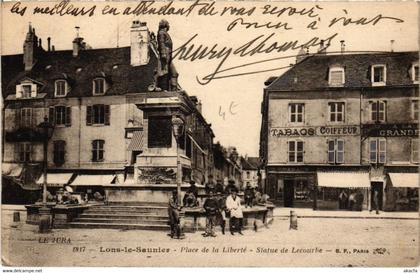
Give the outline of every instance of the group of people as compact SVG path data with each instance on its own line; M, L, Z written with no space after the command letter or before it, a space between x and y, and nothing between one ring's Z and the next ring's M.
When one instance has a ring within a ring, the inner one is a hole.
M238 195L239 190L233 180L229 180L226 188L220 180L216 184L210 175L209 181L205 186L206 197L203 206L206 216L206 229L203 237L216 237L215 231L215 227L220 225L222 234L225 234L226 221L229 220L229 230L232 235L236 233L243 235L242 231L243 225L243 213L241 199ZM182 238L179 220L179 214L182 207L196 207L199 205L198 193L198 189L194 182L192 181L184 196L182 206L177 199L177 190L173 191L172 196L169 201L169 210L168 212L171 225L171 238ZM243 191L244 195L245 208L250 207L258 203L264 203L266 197L248 183Z
M362 210L362 206L364 198L364 195L358 190L348 193L344 190L342 190L339 195L338 199L339 205L339 209L344 210L348 210L355 211Z

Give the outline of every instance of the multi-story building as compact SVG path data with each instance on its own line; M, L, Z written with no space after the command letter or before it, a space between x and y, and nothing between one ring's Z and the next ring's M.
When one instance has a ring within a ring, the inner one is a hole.
M166 91L158 85L156 73L159 62L159 55L154 36L149 32L145 23L134 21L131 30L131 43L129 47L98 49L89 48L79 35L73 40L72 50L55 51L48 36L47 50L43 48L41 39L36 36L35 29L30 26L23 46L23 54L2 56L2 93L4 101L3 115L4 119L2 161L13 170L4 176L19 181L21 170L33 166L42 167L44 135L38 125L46 119L55 127L48 143L47 155L48 161L48 183L67 184L82 187L102 186L117 183L174 183L177 166L177 144L172 132L171 120L175 115L184 120L186 129L179 143L184 181L193 179L201 184L205 182L208 172L213 168L212 145L214 135L210 126L201 114L201 106L196 97L190 97L178 84L178 90ZM38 176L34 175L33 180L38 180Z
M237 187L242 187L241 166L240 158L238 153L235 147L230 147L226 148L222 146L219 142L213 145L214 170L213 176L216 181L222 181L226 186L229 180L234 180Z
M249 184L250 182L251 187L255 188L256 187L260 188L261 186L261 181L260 162L259 157L250 157L246 156L241 158L242 173L242 177L243 185L246 186L248 182Z
M297 63L279 77L267 79L262 106L262 122L260 142L260 154L267 173L266 191L275 201L284 206L338 207L338 195L344 191L348 195L357 191L364 194L363 208L371 208L373 200L371 196L376 189L379 194L380 208L385 201L389 209L394 209L404 198L418 207L418 103L418 52L394 52L359 54L331 54L321 53L310 55L302 52L297 58ZM391 189L404 189L397 191Z

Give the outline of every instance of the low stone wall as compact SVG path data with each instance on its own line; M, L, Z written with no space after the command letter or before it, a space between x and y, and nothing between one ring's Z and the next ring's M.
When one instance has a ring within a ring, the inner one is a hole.
M151 185L145 184L116 184L104 187L105 191L106 199L108 203L162 203L167 204L172 194L172 191L177 189L177 184L155 184ZM182 192L182 197L185 192L190 186L189 184L182 184L181 188ZM204 186L200 185L197 185L200 194L204 193Z
M274 205L258 205L251 208L243 208L243 229L252 229L266 227L273 222L273 215ZM205 212L203 208L197 207L199 208L184 208L184 216L183 220L181 224L184 231L187 232L192 232L205 230L206 224L206 217ZM226 219L226 233L229 229L229 219ZM217 226L216 229L220 231L220 226Z
M52 219L52 224L53 228L67 228L69 223L86 209L90 207L99 204L74 205L58 205L50 203L46 205L51 209ZM39 225L39 220L40 218L39 213L39 209L43 206L39 204L35 204L31 205L26 205L27 215L26 224Z

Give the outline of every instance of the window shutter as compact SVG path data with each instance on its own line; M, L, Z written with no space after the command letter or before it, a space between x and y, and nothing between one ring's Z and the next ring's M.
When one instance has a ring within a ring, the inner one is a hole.
M37 85L34 83L32 83L31 86L31 98L35 98L37 95Z
M55 108L53 107L49 107L49 122L53 124L55 123Z
M368 66L367 74L367 78L370 82L371 80L371 74L372 66Z
M92 125L92 106L87 106L86 121L86 125L88 126Z
M91 161L96 161L96 157L95 146L95 142L97 141L93 140L91 143L91 145L92 149L91 147L92 154Z
M56 165L58 161L58 141L54 141L53 144L53 161Z
M16 84L16 98L21 98L22 96L23 91L22 89L22 85L18 84L17 86Z
M326 72L326 76L325 79L327 82L330 81L329 76L330 68L328 67Z
M329 140L327 141L328 149L328 163L335 163L335 141L333 140Z
M20 126L21 124L21 108L17 108L19 109L15 109L15 119L16 117L15 122L16 126Z
M20 162L20 143L15 143L14 148L14 154L15 160L16 162Z
M105 120L104 118L105 122L104 120L105 125L110 125L110 105L104 105L104 110L105 114L104 112Z
M33 161L35 157L34 156L34 145L31 143L27 144L29 145L29 150L30 152L29 157L29 161L31 162ZM47 164L48 166L48 163Z
M29 115L30 127L31 127L36 125L36 110L32 108L30 108L29 111Z
M65 121L65 125L67 126L71 126L71 107L66 107L65 116L66 120Z
M387 119L387 101L383 101L384 105L384 120L386 123Z

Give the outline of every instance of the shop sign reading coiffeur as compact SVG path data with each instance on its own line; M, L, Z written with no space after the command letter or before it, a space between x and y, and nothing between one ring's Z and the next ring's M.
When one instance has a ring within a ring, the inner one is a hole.
M360 134L360 127L355 125L349 125L347 126L325 126L311 127L313 126L307 127L292 127L282 128L278 127L270 128L270 135L274 137L296 137L319 136L343 136L347 135L351 136Z

